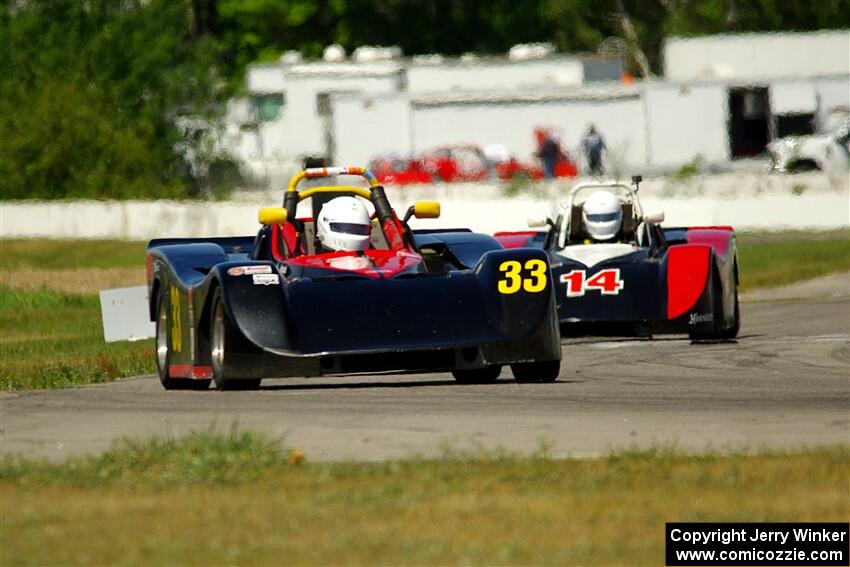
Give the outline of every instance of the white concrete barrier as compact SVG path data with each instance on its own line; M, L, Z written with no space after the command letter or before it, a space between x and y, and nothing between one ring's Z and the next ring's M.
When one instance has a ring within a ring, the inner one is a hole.
M821 174L778 176L725 174L684 180L661 178L646 181L639 191L646 211L665 211L665 226L730 224L739 230L830 229L850 227L850 188L847 177L830 178ZM280 206L280 193L255 192L236 195L231 202L128 201L124 202L0 202L0 238L54 238L146 240L161 237L192 237L248 235L258 230L257 211L261 206ZM483 184L465 184L388 188L388 196L400 215L416 199L439 199L442 204L442 217L435 220L412 220L413 228L467 227L477 231L490 233L500 230L525 230L528 215L550 211L556 197L565 196L574 181L542 184L510 196L503 186Z

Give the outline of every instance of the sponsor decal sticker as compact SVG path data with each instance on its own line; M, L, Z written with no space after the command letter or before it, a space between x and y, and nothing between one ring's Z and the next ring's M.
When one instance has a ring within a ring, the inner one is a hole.
M275 285L279 284L279 276L276 274L253 274L252 276L254 285Z
M231 276L236 276L258 274L268 274L272 273L272 267L267 265L253 265L251 266L241 266L229 268L226 273Z
M707 322L713 322L713 313L697 314L699 313L691 313L690 316L689 325L696 325Z

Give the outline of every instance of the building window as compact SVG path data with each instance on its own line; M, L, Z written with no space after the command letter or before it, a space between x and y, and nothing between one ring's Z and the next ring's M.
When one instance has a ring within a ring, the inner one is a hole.
M260 95L254 96L256 105L258 121L263 122L269 122L277 120L279 118L281 110L284 105L285 99L282 93Z

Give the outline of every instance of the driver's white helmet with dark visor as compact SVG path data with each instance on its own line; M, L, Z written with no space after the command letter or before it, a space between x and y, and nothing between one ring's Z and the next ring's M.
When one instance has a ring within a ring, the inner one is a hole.
M364 250L369 246L371 225L368 211L364 203L355 197L345 196L335 198L324 204L318 216L317 223L317 235L324 248L335 251L357 251Z
M613 194L607 191L599 191L590 196L584 203L582 207L582 214L585 230L591 238L597 241L605 241L613 239L619 233L622 223L622 205L619 199Z

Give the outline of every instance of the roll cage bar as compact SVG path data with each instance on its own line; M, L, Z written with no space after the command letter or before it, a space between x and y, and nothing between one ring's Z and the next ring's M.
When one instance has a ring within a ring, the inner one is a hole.
M375 215L387 241L391 248L402 248L405 244L405 231L399 224L384 190L372 172L362 167L337 167L308 168L297 173L291 178L283 199L283 207L287 213L287 218L295 222L298 202L319 193L344 192L354 194L370 201L375 209ZM298 191L298 184L305 179L316 179L325 178L338 175L356 175L365 178L369 184L368 188L353 186L328 186L314 187Z
M641 178L637 176L632 178L634 188L625 183L616 181L588 182L579 183L570 190L568 197L559 203L559 217L556 221L558 231L557 238L557 244L558 248L564 248L571 229L572 209L576 201L576 196L583 191L598 189L613 189L615 193L619 192L621 196L625 197L625 203L632 205L632 216L636 222L640 222L644 214L637 195L637 189Z

